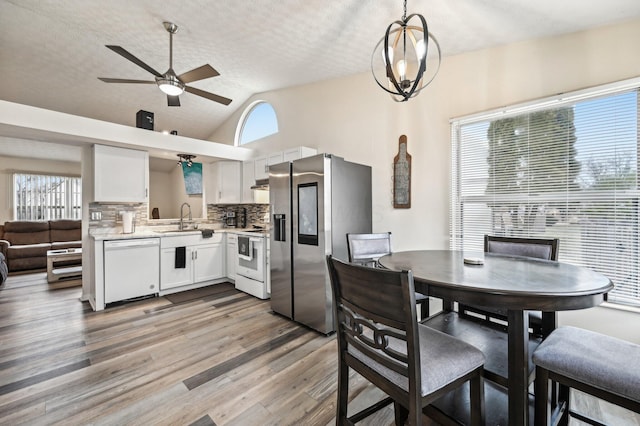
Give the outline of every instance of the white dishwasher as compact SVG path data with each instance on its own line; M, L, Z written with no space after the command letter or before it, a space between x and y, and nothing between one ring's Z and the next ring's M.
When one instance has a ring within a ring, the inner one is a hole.
M138 239L110 240L104 241L104 281L105 303L114 302L158 293L159 289L160 269L159 261L160 257L160 238L142 238Z

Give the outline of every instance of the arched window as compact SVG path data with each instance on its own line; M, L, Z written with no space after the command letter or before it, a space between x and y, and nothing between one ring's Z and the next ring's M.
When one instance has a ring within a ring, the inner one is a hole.
M238 146L260 139L278 132L278 126L276 114L274 108L266 101L259 100L249 105L244 112L239 122L236 134L235 146Z

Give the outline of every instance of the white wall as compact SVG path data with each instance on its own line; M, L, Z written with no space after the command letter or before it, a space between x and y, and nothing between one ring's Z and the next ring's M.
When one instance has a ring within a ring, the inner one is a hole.
M637 46L640 35L640 19L622 24L564 36L525 42L444 58L439 74L431 85L415 98L405 103L395 103L375 83L370 73L260 94L250 98L245 106L259 98L271 102L278 116L280 133L245 146L264 152L302 145L341 156L348 160L370 165L373 169L373 231L393 231L395 251L422 248L448 248L449 228L450 133L449 119L555 94L640 76L640 57ZM640 343L640 315L616 310L615 323L607 324L609 309L599 308L571 313L571 322L579 322L583 327L601 328L606 324L607 332ZM397 151L398 139L404 133L408 138L408 151L412 156L412 209L393 209L391 195L392 160ZM211 140L232 144L243 106L211 136ZM561 322L565 322L565 316L561 313Z
M54 161L50 160L37 160L28 158L8 157L0 156L0 224L13 220L13 196L12 191L13 187L12 176L14 172L24 172L33 173L69 175L81 176L81 164L78 162Z

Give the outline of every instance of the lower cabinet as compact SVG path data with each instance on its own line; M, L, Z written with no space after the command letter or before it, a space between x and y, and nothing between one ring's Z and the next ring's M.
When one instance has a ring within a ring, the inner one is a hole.
M225 276L224 253L224 246L221 242L217 244L207 244L199 245L192 249L195 259L193 263L194 267L194 282L199 282L222 278Z
M201 282L218 279L225 277L225 258L223 234L215 234L210 238L204 239L199 235L194 235L170 237L162 237L161 242L161 251L160 260L161 266L160 289L165 290L189 285ZM180 253L184 249L184 259Z

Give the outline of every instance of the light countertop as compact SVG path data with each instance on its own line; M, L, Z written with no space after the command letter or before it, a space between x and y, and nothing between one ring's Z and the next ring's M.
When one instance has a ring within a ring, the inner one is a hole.
M224 228L216 229L205 227L180 231L174 226L170 227L146 226L137 226L135 232L126 234L122 232L122 228L95 228L90 231L90 237L97 241L106 240L149 238L170 237L174 236L195 235L201 234L201 231L211 229L216 233L232 233L245 235L262 236L269 236L269 230L265 229L260 232L256 232L254 228Z

